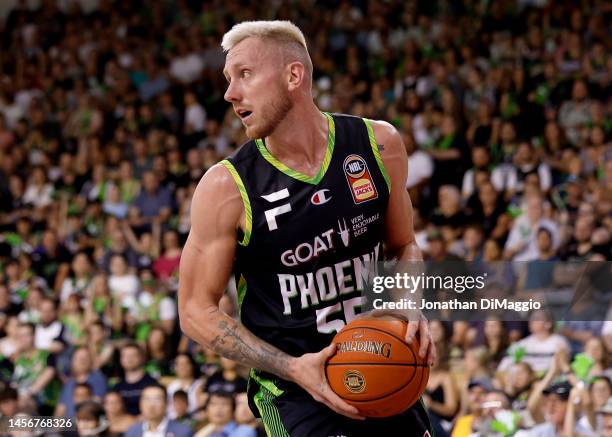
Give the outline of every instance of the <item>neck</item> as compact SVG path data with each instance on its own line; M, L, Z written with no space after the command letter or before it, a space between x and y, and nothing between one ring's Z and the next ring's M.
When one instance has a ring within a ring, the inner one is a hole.
M281 160L283 156L302 157L307 163L315 166L319 164L318 159L318 152L327 146L328 125L327 119L319 110L311 100L309 103L296 102L293 108L282 122L276 126L275 130L270 136L266 137L266 145L272 154Z
M142 369L137 369L133 370L127 371L125 373L125 378L127 382L133 383L139 381L144 375L144 370Z
M148 422L149 430L153 430L157 428L160 424L163 421L164 417L159 417L161 418L156 418L148 420Z

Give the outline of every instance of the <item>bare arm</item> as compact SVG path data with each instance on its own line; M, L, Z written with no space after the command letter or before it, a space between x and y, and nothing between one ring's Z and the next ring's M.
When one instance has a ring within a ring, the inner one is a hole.
M324 376L323 363L336 351L333 344L317 353L309 353L296 358L289 355L260 339L219 309L219 303L231 274L236 247L236 231L245 221L245 212L237 186L226 168L219 164L210 169L201 180L194 193L191 211L191 230L181 255L178 302L180 325L183 332L190 338L221 355L245 365L275 374L282 378L298 383L318 401L323 403L336 412L358 419L358 409L349 405L332 392Z
M230 277L236 248L236 233L244 214L241 197L233 179L225 167L218 165L209 170L199 183L192 200L191 219L192 227L181 256L178 302L181 328L186 335L221 355L252 367L273 373L283 378L290 379L289 368L290 356L256 337L245 328L220 310L218 305Z

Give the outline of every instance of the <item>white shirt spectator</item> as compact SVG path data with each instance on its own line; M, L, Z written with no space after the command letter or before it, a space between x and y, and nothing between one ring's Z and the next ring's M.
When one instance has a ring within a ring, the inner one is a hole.
M190 84L199 78L204 68L203 60L195 53L192 53L185 56L174 58L170 66L170 75L177 80L185 84Z
M539 254L536 241L537 237L537 230L540 228L546 228L551 234L553 243L553 247L557 248L559 241L559 230L556 223L548 219L540 219L536 226L531 223L527 215L521 215L514 223L505 246L506 249L512 249L524 244L523 250L519 252L513 257L513 261L531 261L537 259Z
M161 299L159 303L159 316L161 321L171 320L175 320L177 316L177 311L175 303L171 298L166 296ZM131 315L137 318L139 309L147 308L154 304L154 298L148 291L142 291L134 301L137 305L130 305L129 310Z
M186 108L185 115L185 123L190 126L193 132L200 132L204 130L205 125L207 116L204 108L197 102L190 105Z
M135 298L139 288L139 280L134 274L127 274L123 275L109 275L109 288L113 297L119 300L124 308L130 308L135 302Z
M186 392L188 397L188 411L191 412L195 411L198 407L197 394L202 391L205 380L201 379L196 379L187 387L181 384L180 380L176 379L167 386L168 402L168 417L175 420L176 416L172 400L174 395L178 390L182 390Z
M55 321L46 327L41 324L36 324L35 335L35 340L34 344L37 349L48 350L53 342L55 340L59 337L62 331L63 326L61 322Z
M434 166L432 158L426 153L420 150L417 150L408 157L408 174L406 182L406 188L411 188L416 186L423 181L431 177L433 172Z
M543 372L547 370L556 352L561 349L570 350L569 342L562 336L558 334L553 334L542 340L534 335L530 335L524 339L520 340L509 347L510 352L523 347L526 351L522 361L529 364L535 372ZM507 370L513 364L513 358L510 356L506 356L502 360L498 367L498 371L502 372Z
M52 200L53 186L50 184L46 184L41 187L34 185L29 185L25 191L23 199L24 203L33 205L34 207L39 208L45 207L51 204Z
M537 168L537 173L539 178L541 190L545 192L549 190L552 185L552 175L550 167L545 163L540 163ZM519 174L518 170L516 166L513 165L509 167L509 171L507 175L507 181L505 189L516 191L522 191L524 187L524 182L519 179Z

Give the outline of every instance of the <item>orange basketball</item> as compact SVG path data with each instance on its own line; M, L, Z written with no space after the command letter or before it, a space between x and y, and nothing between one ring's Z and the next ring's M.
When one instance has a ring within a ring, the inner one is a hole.
M367 417L386 417L398 414L406 410L416 403L426 388L430 370L425 360L418 356L419 342L416 338L410 346L404 340L408 323L397 320L358 319L346 325L332 340L336 345L336 353L326 364L326 376L333 391L350 404L358 408L361 414Z

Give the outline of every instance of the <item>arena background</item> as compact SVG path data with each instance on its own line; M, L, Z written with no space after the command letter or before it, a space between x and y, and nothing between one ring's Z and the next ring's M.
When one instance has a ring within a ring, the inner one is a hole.
M290 19L304 31L315 68L314 92L320 109L388 120L401 132L409 157L408 189L414 205L417 239L427 258L436 261L606 261L611 259L612 197L611 3L603 1L500 0L464 1L166 1L0 1L0 416L9 417L20 413L76 417L104 435L119 435L134 423L159 413L177 420L198 435L253 436L264 432L245 407L246 370L205 350L182 335L177 322L176 297L181 246L189 230L190 201L196 184L207 169L245 142L242 125L224 99L222 36L235 22L254 19ZM425 398L438 436L499 435L612 435L611 381L612 313L601 322L431 322L439 356ZM142 388L156 381L168 387L167 402L151 394L139 404ZM232 284L222 302L225 312L237 315ZM510 420L495 413L514 410Z

